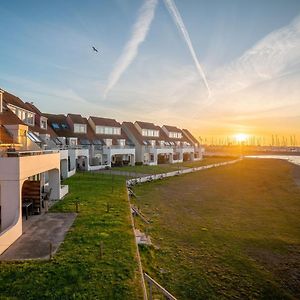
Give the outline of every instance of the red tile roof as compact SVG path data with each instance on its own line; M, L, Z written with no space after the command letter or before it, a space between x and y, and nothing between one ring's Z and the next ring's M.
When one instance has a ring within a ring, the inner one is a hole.
M12 136L3 125L0 125L0 144L10 144L14 143L13 137ZM1 117L1 113L0 115Z
M72 121L73 123L80 124L86 124L84 118L79 114L68 114L67 117L69 117Z
M168 132L177 132L182 133L181 129L180 129L175 126L164 125L162 126L166 128Z
M193 143L196 144L194 143L198 143L199 146L199 141L191 134L189 130L185 129L182 129L182 131L187 138Z
M25 125L11 110L7 108L5 104L4 104L3 108L3 112L1 113L0 114L0 125L15 125L20 124Z
M160 127L156 125L153 123L147 122L138 121L134 122L136 123L141 127L139 128L145 129L160 130Z
M3 95L3 99L5 103L13 105L24 109L27 110L31 111L28 105L25 104L20 98L15 96L16 95L11 94L6 91L4 91Z
M155 130L159 130L159 137L149 136L144 136L140 133L132 122L123 122L122 125L128 129L138 142L139 144L144 145L145 140L146 141L155 140L156 142L161 141L168 141L170 140L164 131L158 126L153 125L156 127ZM143 128L146 129L150 129L148 126L147 128ZM149 124L151 124L150 122Z
M96 126L102 126L117 127L121 127L121 124L114 119L104 118L91 116L90 118Z
M30 102L26 102L25 105L27 106L27 110L29 110L41 116L42 116L42 114L40 110L32 103L34 102L28 103Z

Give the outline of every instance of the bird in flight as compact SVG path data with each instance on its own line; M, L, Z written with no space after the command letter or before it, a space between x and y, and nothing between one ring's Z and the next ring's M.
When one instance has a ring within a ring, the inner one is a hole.
M93 45L92 47L93 51L98 52L98 51Z

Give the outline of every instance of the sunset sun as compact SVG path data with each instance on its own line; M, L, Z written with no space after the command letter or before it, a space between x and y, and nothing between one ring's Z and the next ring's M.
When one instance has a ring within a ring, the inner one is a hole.
M241 133L234 135L234 136L236 140L236 141L242 143L240 142L245 142L247 140L248 136L249 135L242 133Z

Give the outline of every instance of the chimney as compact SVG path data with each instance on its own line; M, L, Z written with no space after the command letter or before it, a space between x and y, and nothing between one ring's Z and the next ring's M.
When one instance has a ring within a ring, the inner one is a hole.
M3 95L4 91L0 89L0 113L2 113L3 109Z

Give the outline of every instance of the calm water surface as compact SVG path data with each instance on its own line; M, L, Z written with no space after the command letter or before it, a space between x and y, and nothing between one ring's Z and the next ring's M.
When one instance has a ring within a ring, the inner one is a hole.
M252 158L275 159L281 159L286 160L290 162L295 164L300 165L300 156L281 155L280 155L256 155L252 156L244 156L247 158Z

